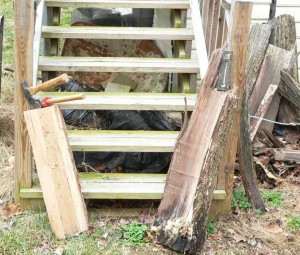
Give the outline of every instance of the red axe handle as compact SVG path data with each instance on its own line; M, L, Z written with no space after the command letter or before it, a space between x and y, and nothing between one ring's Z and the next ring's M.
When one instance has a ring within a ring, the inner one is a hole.
M85 98L85 95L83 94L76 94L78 95L64 96L66 97L53 98L47 97L42 100L42 107L47 107L52 105L56 103L66 102L69 101L80 100Z

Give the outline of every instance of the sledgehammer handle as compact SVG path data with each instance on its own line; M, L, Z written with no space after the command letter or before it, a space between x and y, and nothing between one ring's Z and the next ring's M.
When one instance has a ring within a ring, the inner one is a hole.
M28 88L29 91L31 95L35 95L37 93L41 91L50 89L58 86L61 84L69 82L69 76L65 73L53 79L47 81L35 87L32 87Z
M48 99L47 99L45 103L49 106L55 104L55 103L59 103L64 102L78 100L86 98L84 94L76 94L78 95L67 96L58 98Z

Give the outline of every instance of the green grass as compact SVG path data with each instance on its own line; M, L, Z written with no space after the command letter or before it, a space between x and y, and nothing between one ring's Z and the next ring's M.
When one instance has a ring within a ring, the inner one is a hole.
M0 229L0 255L52 254L58 246L64 248L64 255L92 255L107 254L111 255L132 254L162 254L158 252L152 253L153 244L147 243L145 236L145 232L149 228L145 225L140 225L136 223L131 223L127 225L121 224L117 221L103 220L98 216L93 215L89 217L91 226L95 226L90 232L81 234L77 236L62 240L57 239L51 230L46 213L31 213L33 212L14 217L14 223L11 229ZM101 241L105 236L107 236L107 245L101 245ZM101 227L96 227L98 222L102 222Z
M233 193L231 206L233 209L238 208L242 211L246 211L247 209L251 208L251 203L248 202L248 198L247 198L243 189L241 188L239 188L233 191Z
M300 217L298 216L292 216L289 222L287 223L288 227L289 227L293 230L297 230L300 231Z
M207 223L207 233L208 235L212 235L216 233L217 229L216 231L216 226L214 222L209 220Z
M271 190L272 191L266 191L262 196L265 201L272 207L276 207L277 206L282 207L284 206L283 199L284 201L284 197L279 193L275 191Z

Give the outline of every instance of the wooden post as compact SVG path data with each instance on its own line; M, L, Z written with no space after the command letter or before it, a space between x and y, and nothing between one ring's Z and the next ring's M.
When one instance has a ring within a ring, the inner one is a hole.
M1 82L2 66L2 57L3 41L3 34L4 20L4 16L0 16L0 98L1 96Z
M14 110L15 114L15 186L16 200L26 206L26 200L19 201L19 192L20 188L30 188L32 184L32 153L23 113L25 111L29 109L27 102L22 93L20 83L25 80L28 84L32 84L32 69L33 65L32 61L34 26L34 0L19 0L15 2L14 10L15 16L15 32L14 30L15 38L15 106Z
M227 199L215 205L219 207L214 207L215 211L214 215L229 212L231 209L231 202L234 172L237 149L238 139L240 131L241 109L241 104L243 95L245 88L245 71L247 60L247 51L250 28L252 9L252 2L245 2L235 1L232 19L232 28L229 28L231 38L230 47L233 51L231 70L231 80L233 88L236 90L239 101L237 107L236 118L232 130L230 142L228 146L228 150L221 163L222 167L221 171L225 172L225 188L227 196Z
M270 5L269 20L271 20L275 18L276 10L277 0L272 0L272 1Z

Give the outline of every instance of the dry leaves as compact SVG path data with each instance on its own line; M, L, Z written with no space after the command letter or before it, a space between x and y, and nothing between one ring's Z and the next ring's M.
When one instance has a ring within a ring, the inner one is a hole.
M282 228L280 228L277 224L273 223L268 223L270 224L266 225L266 230L271 233L276 234L281 233L283 232Z
M236 243L241 242L246 242L247 240L248 239L237 233L237 232L232 229L228 229L228 232L233 236L231 236L232 238Z
M9 204L3 208L1 212L1 216L3 220L6 220L12 217L19 215L21 212L21 206L18 204Z

